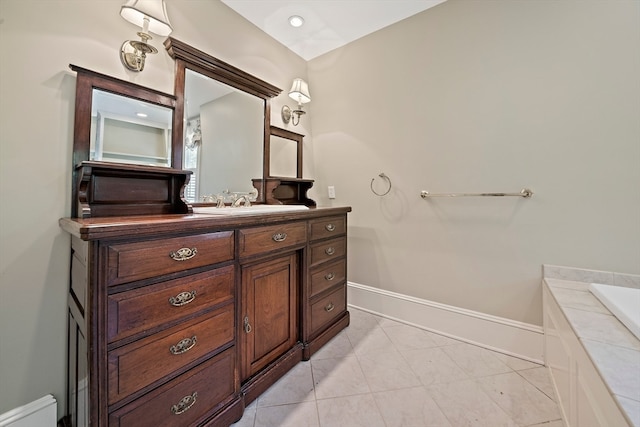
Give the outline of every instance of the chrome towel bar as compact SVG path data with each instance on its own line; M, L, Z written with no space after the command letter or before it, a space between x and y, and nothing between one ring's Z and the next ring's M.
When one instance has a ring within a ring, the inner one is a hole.
M526 198L530 198L533 194L533 191L527 188L523 188L519 193L439 193L435 194L423 190L420 195L424 199L431 197L495 197L514 196Z

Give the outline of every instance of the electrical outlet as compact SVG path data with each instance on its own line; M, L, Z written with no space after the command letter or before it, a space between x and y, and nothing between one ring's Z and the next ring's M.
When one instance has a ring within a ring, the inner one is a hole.
M336 198L335 191L335 187L333 186L328 186L328 195L329 199L334 199Z

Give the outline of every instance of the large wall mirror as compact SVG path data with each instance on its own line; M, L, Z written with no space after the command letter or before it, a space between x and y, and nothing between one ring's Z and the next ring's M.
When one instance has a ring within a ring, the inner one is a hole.
M280 93L280 89L190 46L170 37L165 42L165 47L176 62L175 92L177 100L173 131L173 166L193 171L191 180L185 191L185 198L192 203L210 202L210 196L221 194L225 191L236 192L250 192L254 189L253 180L267 176L269 158L265 155L270 129L270 99ZM264 194L260 193L257 202L264 202Z

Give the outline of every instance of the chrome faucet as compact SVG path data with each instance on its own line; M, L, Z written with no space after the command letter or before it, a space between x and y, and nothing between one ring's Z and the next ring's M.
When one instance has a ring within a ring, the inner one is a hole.
M232 204L232 207L241 207L241 203L244 207L250 207L251 205L250 200L248 195L233 195L236 196Z

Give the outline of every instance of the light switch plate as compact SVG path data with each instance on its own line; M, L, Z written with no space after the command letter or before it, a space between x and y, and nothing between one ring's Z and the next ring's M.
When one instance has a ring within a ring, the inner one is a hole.
M334 199L336 198L335 191L335 187L333 186L328 186L328 195L329 199Z

